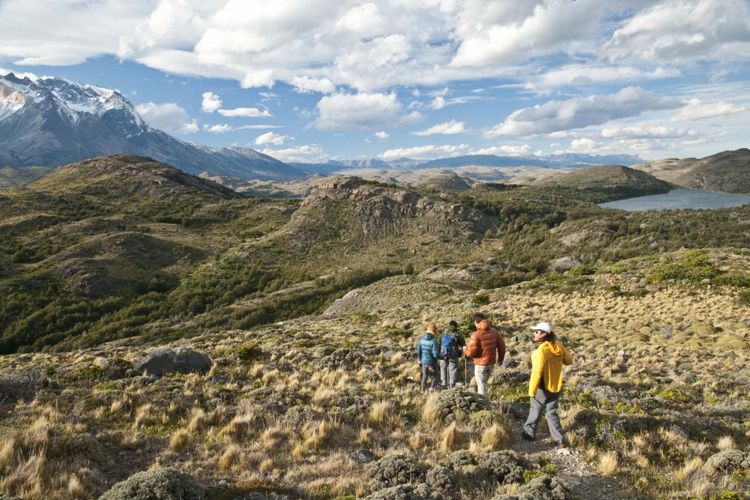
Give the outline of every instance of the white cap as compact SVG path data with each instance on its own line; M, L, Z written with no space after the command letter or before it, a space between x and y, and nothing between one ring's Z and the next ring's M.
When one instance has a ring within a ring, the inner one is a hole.
M552 331L551 326L549 323L545 322L541 322L530 328L533 331L542 331L546 333L551 333Z

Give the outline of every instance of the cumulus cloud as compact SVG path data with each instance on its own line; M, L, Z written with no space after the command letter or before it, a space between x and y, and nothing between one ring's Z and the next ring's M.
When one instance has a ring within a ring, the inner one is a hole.
M249 118L266 117L270 117L272 116L268 110L261 110L257 108L247 107L239 107L241 108L227 109L219 109L218 113L226 117L244 117Z
M450 121L438 124L424 130L411 133L417 136L427 136L439 134L442 135L451 135L465 133L466 131L464 122L459 122L455 120L450 120Z
M614 94L572 98L565 101L551 100L544 104L515 111L503 122L488 130L485 135L488 138L504 136L523 136L575 129L606 123L611 120L639 115L647 111L670 109L682 106L677 99L660 96L637 87L627 87Z
M526 144L519 145L508 145L492 146L472 151L472 154L481 155L500 155L517 156L528 155L531 150L530 146Z
M422 118L418 111L407 115L402 114L402 107L395 93L386 94L380 93L360 93L356 94L339 93L324 97L317 104L318 117L312 125L321 130L342 130L356 128L379 128L395 126L401 124L414 123Z
M693 121L738 113L747 110L744 106L732 104L724 101L708 103L709 102L702 102L699 98L694 98L689 100L685 106L672 118L672 122L683 121Z
M288 138L288 136L283 135L272 132L268 132L263 134L262 134L255 139L255 144L260 146L269 144L271 145L278 146L283 145Z
M379 139L384 140L390 137L390 136L387 132L383 131L379 131L374 133L374 136L378 138Z
M151 102L136 105L136 110L139 114L151 127L171 133L190 134L198 131L198 126L195 120L192 119L185 109L174 103L168 103L158 104Z
M294 77L290 83L298 93L309 93L314 92L326 94L333 93L336 89L335 85L328 78L312 78L304 76L299 77Z
M385 160L401 158L407 157L417 159L429 159L447 156L455 156L465 154L469 150L469 146L464 143L459 145L429 145L404 148L389 149L380 155Z
M326 161L328 156L320 146L313 144L309 145L303 145L296 147L281 149L272 149L268 148L260 151L262 153L271 156L284 162L319 162Z
M680 71L673 68L664 68L660 67L652 70L647 70L633 66L616 66L573 64L548 71L526 84L526 88L532 90L547 90L564 86L578 86L617 82L627 82L666 78L680 76Z
M610 127L604 127L601 132L601 137L605 138L634 139L657 138L673 138L696 135L697 134L693 131L662 126L652 126L630 125L632 126Z
M222 101L218 96L212 92L208 91L202 94L201 108L203 112L210 113L214 112L220 109L222 105Z
M702 59L726 61L747 58L750 54L750 6L747 0L672 0L658 3L635 14L621 27L614 32L602 51L610 61L631 60L655 64L691 62Z
M229 132L233 130L232 126L228 124L213 124L209 125L207 124L202 127L205 131L213 133L224 133Z

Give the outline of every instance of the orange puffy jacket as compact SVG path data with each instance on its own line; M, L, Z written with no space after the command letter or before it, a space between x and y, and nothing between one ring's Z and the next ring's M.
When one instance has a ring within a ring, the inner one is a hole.
M504 359L506 349L503 337L497 330L492 327L489 321L485 319L478 324L478 329L471 336L468 344L464 349L464 354L472 358L475 365L488 366L496 363L501 364Z

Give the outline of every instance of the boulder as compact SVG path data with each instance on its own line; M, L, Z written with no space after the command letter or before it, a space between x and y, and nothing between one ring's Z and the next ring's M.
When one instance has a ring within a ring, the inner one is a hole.
M550 270L557 272L563 272L568 271L580 265L580 261L577 260L571 257L563 257L554 261L550 266Z
M206 373L212 367L212 362L210 358L204 354L182 347L176 348L160 348L153 351L148 354L135 363L133 367L137 372L146 372L151 375L162 376L173 373Z
M171 468L165 468L155 470L138 472L124 481L116 484L99 498L99 500L207 500L206 490L190 475Z

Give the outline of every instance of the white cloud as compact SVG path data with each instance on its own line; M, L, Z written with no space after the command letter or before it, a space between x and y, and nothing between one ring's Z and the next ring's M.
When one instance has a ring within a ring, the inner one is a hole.
M526 144L519 145L504 145L487 147L472 151L472 154L481 155L500 155L517 156L528 155L531 150L530 146Z
M699 98L694 98L689 100L687 104L672 118L672 122L683 121L693 121L738 113L747 110L744 106L737 105L723 101L718 102L704 103Z
M373 135L379 139L384 140L389 138L390 136L387 132L383 131L377 131L379 132L375 132Z
M658 68L651 70L646 70L633 66L613 66L582 64L572 64L548 71L526 84L526 88L532 90L546 90L563 86L573 86L592 85L602 83L627 82L676 77L680 75L680 71L676 69Z
M627 87L614 94L572 98L565 101L552 100L543 104L515 111L503 122L490 129L485 135L488 138L503 136L523 136L575 129L605 123L611 120L639 115L646 111L661 110L679 107L680 103L677 99L660 96L637 87Z
M203 129L208 132L215 133L224 133L229 132L233 130L232 126L228 124L214 124L210 125L204 125Z
M321 130L343 130L355 128L379 128L396 126L400 124L413 123L421 119L421 115L417 112L402 116L402 107L395 93L386 94L378 93L360 93L356 94L338 93L328 96L324 96L318 103L317 107L319 116L312 125Z
M255 139L255 144L260 146L270 144L270 145L279 146L283 145L288 138L288 136L283 135L272 132L268 132L263 134L262 134Z
M210 113L214 112L220 109L222 105L222 101L218 96L212 92L208 91L202 94L201 108L203 112Z
M464 122L459 122L455 120L450 120L450 121L434 125L430 128L412 133L413 135L420 136L427 136L439 134L442 135L452 135L466 133L465 124Z
M569 149L566 151L577 153L594 153L598 150L597 143L593 140L585 137L572 140Z
M394 159L407 157L417 159L429 159L447 156L455 156L465 154L469 149L468 145L463 144L458 145L429 145L412 147L391 149L386 151L379 156L384 159Z
M284 162L320 162L328 160L328 156L320 146L313 144L309 145L303 145L296 147L281 149L263 149L260 152L278 159Z
M255 124L251 125L244 125L236 127L236 130L255 129L272 129L283 128L285 127L281 125L261 124Z
M631 60L654 64L694 62L701 59L726 61L746 59L750 54L750 6L747 0L671 0L660 2L636 13L620 28L615 31L603 51L610 61Z
M336 89L335 85L328 78L312 78L304 76L300 77L294 77L290 83L298 93L309 93L314 92L326 94L333 93Z
M198 132L198 125L190 116L187 111L175 103L169 103L157 104L152 102L136 105L136 110L145 121L151 126L157 129L172 133L188 134Z
M270 117L272 116L268 110L261 110L257 108L239 107L241 108L227 109L219 109L218 113L226 117L244 117L249 118L266 117Z
M633 126L613 127L604 127L601 132L601 137L605 138L632 139L659 138L674 138L695 135L696 132L682 129L678 129L662 126L651 126L631 125Z

